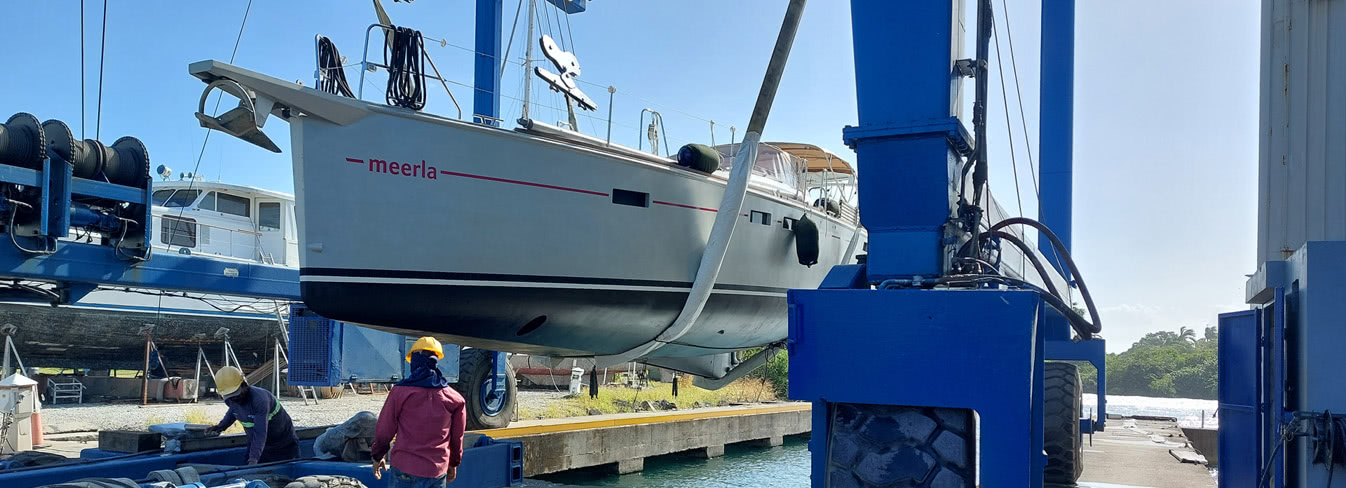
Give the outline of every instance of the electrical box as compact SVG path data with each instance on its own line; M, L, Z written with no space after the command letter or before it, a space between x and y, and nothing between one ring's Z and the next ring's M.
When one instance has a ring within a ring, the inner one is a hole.
M415 338L359 326L322 317L301 304L291 305L289 323L290 345L287 384L298 386L337 386L347 382L376 383L394 383L406 377L409 372L405 358ZM459 346L444 343L445 358L438 363L439 368L450 381L457 381Z
M31 418L37 408L36 382L20 374L16 373L0 381L0 420L4 420L0 425L4 427L0 434L4 442L0 446L0 452L9 454L31 450L33 445Z

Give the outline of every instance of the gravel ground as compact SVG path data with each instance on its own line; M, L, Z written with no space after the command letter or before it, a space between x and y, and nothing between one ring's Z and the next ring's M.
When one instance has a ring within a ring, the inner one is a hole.
M154 423L186 422L189 416L196 422L208 421L214 422L223 417L226 408L221 400L213 400L195 404L153 404L146 406L120 403L44 406L41 411L42 421L48 433L122 429L141 430ZM353 395L348 392L340 399L322 400L316 405L308 404L297 398L282 397L282 403L298 427L326 426L341 423L359 411L379 412L387 395L381 392L370 395ZM551 402L560 400L565 392L543 391L519 391L519 407L534 409L542 408Z

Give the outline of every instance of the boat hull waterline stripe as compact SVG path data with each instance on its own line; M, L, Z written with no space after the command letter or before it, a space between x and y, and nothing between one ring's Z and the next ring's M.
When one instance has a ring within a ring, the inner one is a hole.
M302 268L300 282L368 283L444 285L462 285L613 290L686 292L690 289L691 283L687 282L559 276L547 276L415 271L344 269L326 268ZM716 284L715 293L784 297L787 289L781 288L748 285Z

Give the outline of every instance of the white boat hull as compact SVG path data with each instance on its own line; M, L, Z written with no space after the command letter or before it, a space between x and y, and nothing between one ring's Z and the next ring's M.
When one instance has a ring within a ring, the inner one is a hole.
M724 190L723 180L690 171L519 133L373 107L375 113L346 126L308 118L291 119L300 228L302 286L305 303L324 316L402 332L431 331L455 342L514 351L564 356L615 354L650 340L673 321L684 303ZM692 356L773 342L786 336L785 290L817 287L830 266L839 263L855 229L796 203L750 191L716 287L697 326L677 343L660 349L655 355ZM808 268L797 263L794 232L784 227L784 218L801 218L805 213L820 226L820 263ZM614 193L648 202L647 207L614 203ZM750 220L756 211L767 215L767 224ZM528 323L545 320L531 331L521 331Z
M193 63L191 73L209 83L225 78L241 83L271 113L290 122L298 214L302 295L307 306L327 317L409 335L429 333L462 345L552 356L615 355L652 340L675 320L688 295L725 188L724 179L671 165L667 160L464 122L336 96L215 61ZM856 227L752 184L712 295L691 331L645 357L687 365L673 358L725 357L728 351L782 341L787 335L786 289L817 287L833 265L847 261L864 246L849 246ZM798 264L794 234L786 222L806 215L819 226L819 262L809 268ZM719 378L725 371L707 360L695 373ZM266 139L254 130L245 137Z

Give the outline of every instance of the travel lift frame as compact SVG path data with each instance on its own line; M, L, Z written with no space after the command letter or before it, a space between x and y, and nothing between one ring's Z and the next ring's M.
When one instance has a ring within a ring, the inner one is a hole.
M869 234L869 254L864 264L835 266L819 289L789 291L790 398L813 401L812 486L831 486L833 477L856 476L876 485L911 478L919 487L945 476L963 477L959 486L972 486L977 478L998 486L1042 486L1048 457L1044 450L1044 360L1090 361L1098 369L1097 419L1080 419L1080 434L1103 430L1106 420L1103 339L1073 340L1067 320L1036 291L998 288L932 288L928 285L951 274L951 255L967 237L949 230L959 207L960 166L975 147L959 117L961 77L978 72L976 61L962 59L964 0L908 2L851 0L859 126L844 129L844 141L856 151L860 179L860 216ZM1068 248L1070 243L1074 32L1074 0L1042 0L1041 129L1041 216ZM1069 278L1068 268L1049 242L1041 242L1038 253L1052 263L1051 271ZM849 371L889 371L885 376L836 374L842 364ZM990 17L989 1L977 3L976 18ZM989 24L982 24L982 36L990 36Z
M57 305L74 303L101 285L155 289L301 301L298 269L226 260L183 253L150 253L151 238L155 237L151 211L152 196L147 151L133 138L122 138L108 150L91 141L75 141L88 146L90 151L73 155L68 149L73 137L59 120L40 124L35 117L21 112L0 126L0 185L4 190L0 215L16 217L16 222L0 231L12 245L0 245L0 277L18 282L33 281L56 285L51 289L22 286L27 298ZM81 452L81 458L67 463L0 472L0 486L36 486L95 476L141 477L153 470L172 469L183 463L230 464L242 459L246 448L208 449L162 456L158 450L124 455L92 448ZM465 462L457 483L466 486L513 486L522 482L522 446L518 442L481 440L464 451ZM366 465L302 460L263 466L244 466L206 477L214 485L229 477L266 469L295 476L337 474L355 477L378 487ZM115 164L134 164L139 174L130 178L136 186L73 176L72 162L101 159L100 167L115 168ZM103 236L98 243L67 240L71 226L97 228ZM496 353L497 384L502 384L504 362ZM302 440L301 447L311 450L312 440Z

